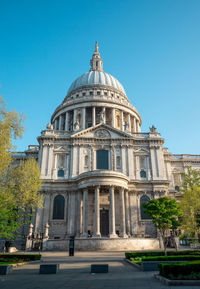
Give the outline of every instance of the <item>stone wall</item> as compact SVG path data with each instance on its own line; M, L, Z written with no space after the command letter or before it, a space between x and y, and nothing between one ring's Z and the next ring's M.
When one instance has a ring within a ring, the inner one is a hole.
M115 251L127 250L125 251L140 250L156 250L160 249L159 241L158 239L148 238L135 238L121 239L123 238L115 239L109 239L105 238L97 239L93 238L89 239L84 239L80 238L82 239L75 239L75 251L92 251L96 250ZM47 251L68 251L69 245L69 239L64 239L66 240L48 240L45 245Z

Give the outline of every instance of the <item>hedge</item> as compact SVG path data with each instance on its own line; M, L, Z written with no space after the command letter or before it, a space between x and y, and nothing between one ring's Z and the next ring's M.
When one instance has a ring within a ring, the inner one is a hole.
M160 256L165 256L165 255L164 251L145 251L141 252L141 251L139 252L126 252L125 255L126 259L141 257ZM200 255L200 250L185 250L183 251L168 251L167 254L168 256L185 255Z
M162 263L158 264L159 272L160 270L160 275L170 279L177 279L182 280L180 279L192 280L200 279L200 261L193 261L189 262L171 263Z
M0 254L0 262L4 262L10 260L14 260L31 261L39 260L41 259L41 255L39 254Z
M142 257L141 260L144 261L183 261L181 260L185 261L200 260L200 254L199 256L193 255L177 255L175 256L158 256L146 257Z

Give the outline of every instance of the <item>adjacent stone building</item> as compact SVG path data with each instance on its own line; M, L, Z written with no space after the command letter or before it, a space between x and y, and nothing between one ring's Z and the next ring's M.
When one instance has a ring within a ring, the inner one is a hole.
M41 169L41 177L43 181L42 192L44 196L44 208L37 210L30 232L38 236L43 236L43 250L67 250L70 237L75 237L75 249L105 250L138 249L155 249L159 247L156 230L151 221L143 212L142 203L151 199L167 195L174 197L180 197L179 187L181 183L180 172L186 172L188 165L200 171L200 155L174 155L168 152L167 148L163 148L164 140L153 125L148 133L141 132L141 118L137 110L130 102L123 87L118 80L111 75L103 71L103 63L96 43L94 53L90 62L90 71L80 76L72 83L64 100L56 109L52 116L51 121L38 138L39 146L30 146L21 157L26 158L30 156L37 158Z

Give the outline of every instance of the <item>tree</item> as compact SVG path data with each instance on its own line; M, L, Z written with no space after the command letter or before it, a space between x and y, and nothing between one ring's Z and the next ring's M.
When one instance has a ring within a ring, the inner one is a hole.
M188 169L187 173L182 173L183 182L181 188L179 189L183 192L183 196L180 205L183 213L182 222L182 226L181 226L185 233L190 237L192 237L197 238L199 233L200 233L200 179L199 172L195 170L194 170L190 167L188 167Z
M153 223L158 230L162 239L164 250L166 256L167 240L167 236L168 230L173 230L177 229L179 225L178 218L182 213L180 208L175 199L173 199L170 197L164 197L160 198L151 200L148 202L143 204L144 210L145 208L145 213L151 218Z
M42 198L39 192L41 184L40 175L40 169L35 159L29 159L26 161L21 161L18 165L14 165L12 154L14 147L12 144L12 138L22 137L23 128L22 124L24 120L23 116L14 111L6 111L6 106L1 97L0 102L0 174L0 237L11 239L15 237L16 233L20 227L28 222L28 218L34 210L36 206L41 206Z

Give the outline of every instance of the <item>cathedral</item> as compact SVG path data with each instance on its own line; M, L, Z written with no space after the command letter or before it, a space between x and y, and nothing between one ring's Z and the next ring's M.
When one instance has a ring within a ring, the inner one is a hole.
M29 229L29 235L42 236L43 250L68 250L70 238L74 238L75 250L126 250L159 249L160 245L157 232L151 220L145 214L142 204L154 198L165 196L171 196L180 199L181 172L187 172L187 167L189 166L200 171L200 155L175 155L169 152L164 146L164 140L153 125L148 132L141 132L141 116L135 107L131 104L121 83L115 77L103 71L103 62L96 42L95 50L90 61L90 70L79 77L72 83L63 101L55 110L48 125L38 138L39 145L35 146L30 145L21 157L26 158L33 157L38 160L41 171L41 177L43 181L41 192L44 196L44 203L43 208L38 208ZM32 246L34 241L27 240L27 251ZM20 154L15 154L16 158L20 159Z

